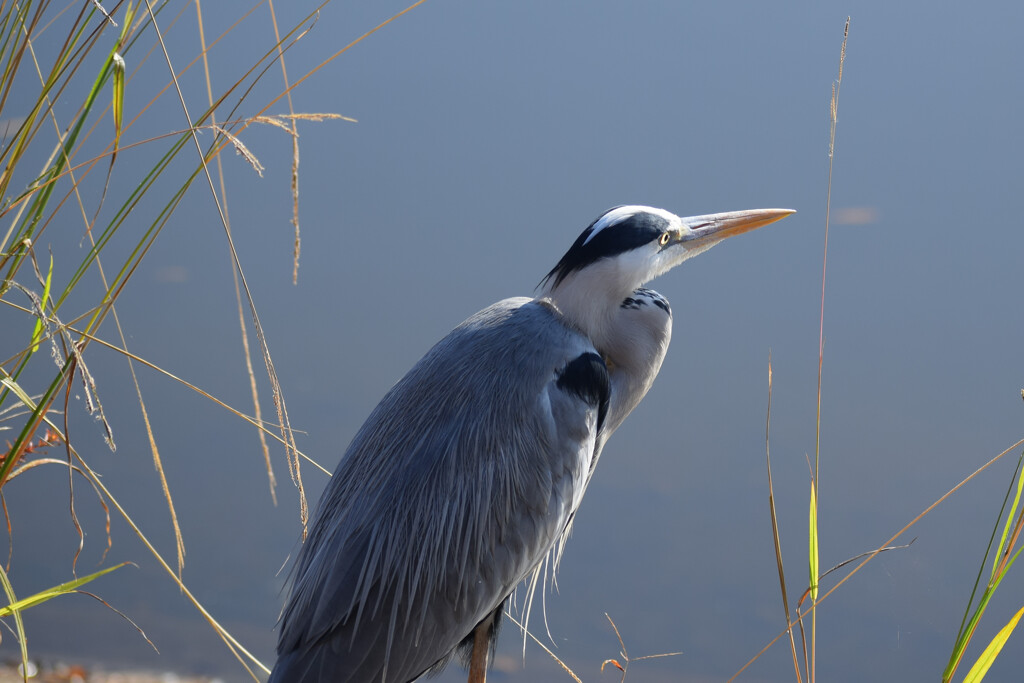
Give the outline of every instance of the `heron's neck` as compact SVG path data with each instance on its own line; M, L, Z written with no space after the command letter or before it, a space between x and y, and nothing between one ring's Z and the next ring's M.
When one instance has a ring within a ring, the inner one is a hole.
M606 280L602 282L598 278L578 276L565 280L558 285L545 287L540 298L548 300L568 324L588 337L598 351L605 355L613 344L616 328L615 322L622 301L633 292L633 287L615 286L613 281Z
M661 367L671 336L671 315L664 299L649 290L629 290L624 292L608 286L609 282L593 283L589 290L581 286L582 280L578 279L545 290L542 295L567 323L588 337L607 363L613 388L611 405L606 420L606 433L610 434L633 409L648 391Z

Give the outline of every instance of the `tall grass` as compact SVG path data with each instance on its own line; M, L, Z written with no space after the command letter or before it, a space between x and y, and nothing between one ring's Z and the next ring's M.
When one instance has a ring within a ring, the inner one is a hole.
M830 127L828 181L824 227L824 250L822 262L818 368L814 458L811 467L809 506L807 583L795 607L791 608L782 553L771 468L770 437L772 385L772 369L769 355L766 433L766 454L770 518L786 627L729 679L734 680L772 646L785 636L789 640L795 680L799 683L816 681L816 644L818 607L832 594L882 552L908 549L913 543L894 545L913 526L978 475L1010 453L1024 446L1024 438L996 455L944 494L877 548L854 556L825 571L820 569L818 515L821 456L821 415L826 279L828 255L828 240L839 92L842 81L850 23L847 17L840 53L838 75L833 84L830 102ZM1021 505L1024 482L1022 472L1023 452L1012 475L997 516L948 662L942 674L943 682L951 681L963 659L980 620L998 587L1023 549L1024 509ZM982 680L1024 615L1022 606L981 651L964 679L965 683L976 683ZM824 593L819 594L822 580L849 566L853 567ZM805 600L810 602L809 610L801 610ZM799 631L800 655L795 631ZM990 559L992 566L983 582ZM809 628L804 622L810 613Z
M51 3L47 0L0 0L0 377L0 430L6 438L0 452L0 493L38 467L62 467L68 474L68 486L41 498L37 504L67 508L80 537L66 582L23 599L7 577L18 556L13 552L0 578L9 605L0 609L0 617L11 616L23 661L29 656L21 611L71 591L122 566L117 564L78 578L76 564L86 537L75 512L75 481L83 482L108 515L106 547L112 543L109 515L120 516L254 679L268 669L221 626L181 580L187 549L136 369L141 365L183 384L252 425L258 433L271 496L277 500L269 439L284 450L293 482L298 487L302 525L309 517L300 473L304 455L296 448L285 401L231 229L222 152L237 151L258 174L263 168L244 143L245 130L254 124L272 127L290 137L293 149L291 175L294 278L299 265L298 126L304 122L343 118L336 114L296 113L291 92L312 73L423 0L377 26L290 82L285 58L315 26L324 3L286 29L280 25L272 0L246 8L225 31L208 41L202 2L143 1ZM237 301L242 352L247 362L252 416L131 352L127 340L134 321L121 318L117 306L162 232L176 229L175 214L197 192L210 197L230 253ZM71 394L82 391L87 411L103 425L108 449L115 450L118 427L104 412L103 393L90 369L94 346L117 352L126 362L175 539L174 559L165 558L92 466L94 454L69 432ZM210 58L217 43L270 34L258 57L219 91L212 84ZM276 415L269 423L260 413L259 374L251 357L251 344L262 361ZM184 52L182 36L192 13L199 53ZM172 116L179 122L174 132L152 135L150 121ZM205 83L205 97L196 97L181 84L184 78ZM271 106L287 104L287 114L269 114ZM134 165L122 172L128 154Z

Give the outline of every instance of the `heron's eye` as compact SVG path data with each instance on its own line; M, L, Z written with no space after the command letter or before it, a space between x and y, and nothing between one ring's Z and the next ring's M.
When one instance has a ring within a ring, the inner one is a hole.
M669 232L665 232L661 234L659 239L659 243L662 247L666 246L669 242L671 238L671 234Z

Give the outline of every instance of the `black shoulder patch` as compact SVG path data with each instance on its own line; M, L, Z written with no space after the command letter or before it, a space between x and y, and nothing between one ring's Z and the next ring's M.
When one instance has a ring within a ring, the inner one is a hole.
M668 225L668 221L660 215L644 211L628 215L603 228L593 235L595 226L610 212L623 207L616 207L607 211L590 224L580 235L554 268L548 274L541 283L554 279L555 286L570 274L602 259L612 257L639 247L658 238Z
M611 388L610 379L607 368L602 358L595 353L587 352L570 361L559 373L556 385L561 390L572 393L588 404L598 408L598 432L602 428L609 406Z

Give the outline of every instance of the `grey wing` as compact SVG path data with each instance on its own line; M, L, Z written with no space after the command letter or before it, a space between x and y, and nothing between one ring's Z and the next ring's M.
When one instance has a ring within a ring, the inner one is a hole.
M321 499L315 519L295 566L290 595L281 619L277 664L270 681L410 681L447 657L484 617L490 615L547 554L565 531L603 445L601 425L608 408L610 389L606 367L587 339L563 325L556 315L541 304L520 299L498 303L466 321L430 351L383 399L356 436Z

